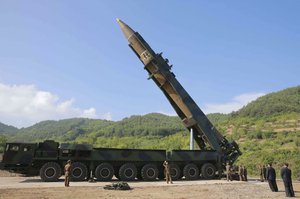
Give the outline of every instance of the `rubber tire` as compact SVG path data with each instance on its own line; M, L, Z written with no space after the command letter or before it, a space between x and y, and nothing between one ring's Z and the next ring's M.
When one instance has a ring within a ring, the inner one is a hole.
M71 172L71 176L70 176L72 181L84 181L88 176L88 170L86 165L80 162L74 162L71 167L72 167ZM79 169L80 171L80 175L74 175L74 172L78 170Z
M180 167L176 164L170 164L170 172L172 180L176 181L177 180L181 179L182 177L182 175Z
M147 164L143 166L141 170L141 175L143 180L146 181L153 181L157 179L158 177L159 172L157 166L154 164ZM149 175L149 173L150 171L152 175Z
M55 162L48 162L46 163L41 167L40 172L40 176L42 180L43 181L48 182L52 182L59 181L57 180L61 177L62 173L62 170L59 164ZM49 176L47 176L47 171L51 171L48 169L52 169L54 171L53 175Z
M211 179L215 178L216 168L213 164L209 163L205 163L201 168L201 174L204 179Z
M186 180L195 180L199 178L199 170L197 166L198 165L196 165L192 163L185 165L184 170L183 168L183 173L185 177ZM194 170L194 174L191 174L191 171Z
M137 175L136 179L137 177L138 181L143 181L143 179L141 174L142 173L138 171L142 171L138 169Z
M110 181L112 178L114 174L114 170L113 166L109 163L101 163L101 164L97 166L95 172L95 178L96 176L97 180L102 181ZM106 170L108 175L104 176L102 175L104 174L100 174L105 170Z
M164 169L162 168L159 169L158 179L160 180L164 180L165 178L164 173Z
M120 180L119 173L119 167L114 167L114 172L115 170L114 174L117 179Z
M135 179L137 175L137 170L136 166L132 163L126 163L122 165L119 170L119 176L122 181L131 181L135 180ZM131 171L131 175L130 176L125 172L130 171Z

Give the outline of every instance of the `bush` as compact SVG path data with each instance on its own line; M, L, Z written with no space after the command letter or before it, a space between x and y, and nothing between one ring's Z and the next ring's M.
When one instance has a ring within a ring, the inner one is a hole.
M262 135L263 138L266 139L272 138L276 138L277 133L275 132L264 132Z
M4 135L0 135L0 152L1 154L4 150L5 145L7 141L6 137Z

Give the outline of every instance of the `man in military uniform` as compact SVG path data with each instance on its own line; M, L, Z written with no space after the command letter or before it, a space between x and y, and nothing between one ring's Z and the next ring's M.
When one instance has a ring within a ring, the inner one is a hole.
M292 174L290 169L288 167L288 163L284 163L284 164L281 170L281 176L283 180L285 189L286 197L295 197L295 196L292 184L291 174Z
M71 167L72 169L71 164L71 160L68 160L67 163L64 168L65 178L65 187L69 187L70 178L71 172Z
M230 181L228 180L232 181L232 177L231 172L232 169L230 164L229 163L228 161L226 164L226 171L227 181Z
M247 168L244 166L242 166L243 170L243 179L244 181L248 181L247 178Z
M268 179L269 186L273 193L274 192L278 192L278 189L276 181L276 173L274 168L273 168L271 163L269 163L268 166L266 175L267 181Z
M240 181L244 181L244 175L243 177L244 174L243 167L244 166L240 165L238 170L239 178Z
M172 179L170 173L170 167L168 163L168 161L164 161L163 165L164 167L164 172L167 184L169 184L169 181L172 185L173 184Z
M264 172L263 167L265 166L259 165L260 173L260 181L263 182L264 182Z

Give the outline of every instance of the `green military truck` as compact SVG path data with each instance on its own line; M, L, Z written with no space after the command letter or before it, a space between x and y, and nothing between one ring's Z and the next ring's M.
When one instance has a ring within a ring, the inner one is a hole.
M188 180L197 180L200 176L204 179L211 179L216 177L216 174L222 172L221 156L214 151L184 150L172 150L174 151L156 150L128 149L104 148L93 148L89 145L81 144L61 144L50 140L39 143L7 143L0 167L2 169L31 176L39 175L43 181L57 181L63 174L63 168L68 160L72 160L72 168L71 177L73 181L81 181L86 180L91 176L100 181L108 181L115 177L123 181L131 181L137 179L148 181L153 181L159 179L163 179L164 175L163 168L163 161L168 160L171 164L171 176L175 181L183 177Z
M68 159L73 160L71 176L73 180L84 180L91 176L95 177L99 181L111 180L113 176L124 181L139 179L150 181L163 178L163 161L168 160L171 165L171 175L174 180L184 178L188 180L192 180L200 178L206 179L210 179L216 176L221 176L226 162L233 163L241 154L238 145L233 141L228 141L212 124L190 96L177 80L173 72L171 72L172 65L168 64L168 60L162 57L162 53L156 54L138 32L133 31L129 26L122 21L117 19L121 29L129 43L129 47L133 50L143 64L145 70L149 73L149 77L162 91L182 121L186 128L190 131L193 138L197 143L199 150L175 150L171 151L159 150L125 149L101 148L93 148L89 145L77 144L60 144L54 141L48 141L32 144L28 143L7 143L2 162L0 165L1 169L9 170L29 175L40 175L41 179L45 181L56 181L63 173L63 167Z

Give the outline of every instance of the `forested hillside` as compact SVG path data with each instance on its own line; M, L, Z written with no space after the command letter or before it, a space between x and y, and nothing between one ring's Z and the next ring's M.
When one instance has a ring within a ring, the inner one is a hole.
M243 164L247 166L250 174L257 175L257 165L273 162L278 169L284 161L290 162L294 171L293 176L300 179L300 86L266 95L250 103L238 111L231 114L209 114L208 116L212 123L214 123L219 131L229 139L235 140L239 144L243 154L238 160L237 164ZM78 118L55 121L44 121L27 128L18 129L0 123L0 145L4 143L6 140L11 141L33 142L51 139L62 142L88 143L98 147L165 149L167 150L176 149L188 149L189 145L189 134L178 117L170 116L156 113L153 113L142 116L132 116L116 122L112 121Z
M12 126L6 125L0 122L0 134L11 135L15 135L13 134L17 133L18 129L17 128Z
M8 137L13 137L18 131L18 129L12 126L9 126L4 124L0 122L0 151L1 153L4 149L4 146L6 142Z
M290 113L295 112L299 113L300 111L300 86L296 86L298 87L289 88L278 92L271 93L267 95L261 97L254 101L250 103L246 106L239 110L236 114L238 116L244 117L248 116L253 117L260 117L283 113Z
M239 158L238 162L248 166L251 174L257 169L257 164L265 164L271 161L278 169L282 163L286 161L290 163L294 170L294 177L300 178L300 94L300 86L295 87L276 92L263 96L252 102L238 111L232 114L226 119L217 123L217 128L232 139L236 140L239 144L243 155Z

